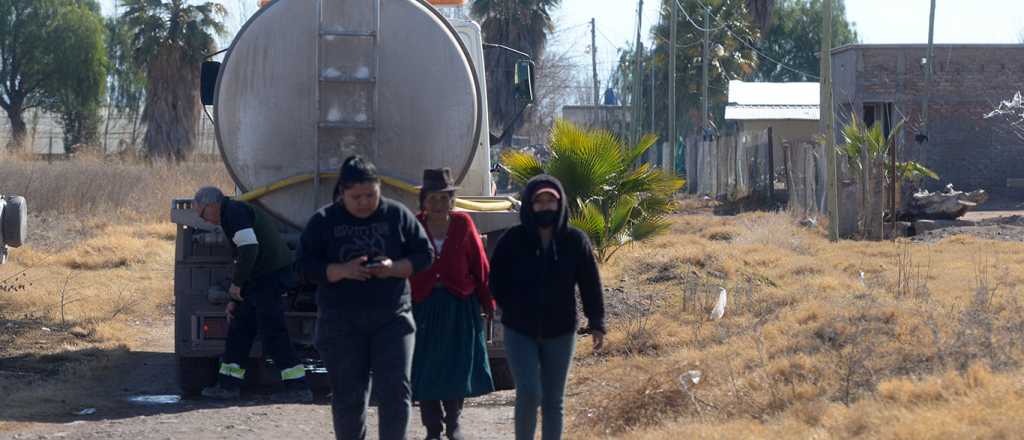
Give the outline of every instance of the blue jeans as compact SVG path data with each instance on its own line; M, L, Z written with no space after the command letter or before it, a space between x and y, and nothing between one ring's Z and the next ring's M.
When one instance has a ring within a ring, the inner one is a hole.
M379 440L405 440L408 426L411 401L410 377L415 338L415 324L411 313L408 309L396 311L376 310L322 311L317 321L315 344L327 368L332 391L332 416L336 440L363 440L367 437L366 416L370 393L371 371L374 393L378 400Z
M537 410L540 406L543 415L542 440L560 440L563 428L564 398L568 375L572 362L576 341L575 332L553 338L538 340L517 332L505 326L505 346L516 389L515 420L515 440L534 440L537 423Z

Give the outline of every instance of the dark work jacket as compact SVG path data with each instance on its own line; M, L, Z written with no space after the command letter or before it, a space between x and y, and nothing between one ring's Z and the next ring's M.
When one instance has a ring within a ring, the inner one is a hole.
M502 323L513 330L538 339L558 337L575 331L578 326L575 290L579 289L584 314L588 320L588 327L605 332L603 294L598 268L589 239L582 231L567 224L564 190L558 180L546 175L542 175L530 180L522 194L521 224L510 229L499 239L491 260L490 286L492 294L501 310ZM533 214L531 201L534 193L544 187L554 188L561 194L560 213L551 244L547 249L543 248Z
M292 255L279 231L269 215L261 209L248 203L225 198L221 206L221 228L229 240L235 255L235 265L232 281L236 286L243 287L253 279L266 276L292 265Z

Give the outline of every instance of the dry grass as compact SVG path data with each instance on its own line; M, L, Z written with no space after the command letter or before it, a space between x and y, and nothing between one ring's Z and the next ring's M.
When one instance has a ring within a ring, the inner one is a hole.
M57 162L31 161L0 157L0 191L25 196L29 202L30 212L44 218L72 217L81 220L92 218L106 223L131 222L154 222L167 221L171 199L191 196L198 187L205 185L218 185L227 192L234 186L221 163L192 162L183 164L110 161L88 158Z
M231 183L221 165L209 163L168 164L114 163L90 159L50 163L0 158L0 190L27 196L31 214L29 243L12 251L10 263L0 267L0 290L0 394L5 395L5 404L0 406L0 418L14 420L25 414L68 414L72 405L88 400L98 391L88 378L104 373L104 368L132 349L141 349L141 340L150 334L156 321L164 322L173 312L173 271L175 226L169 222L170 199L190 196L200 185L213 184L228 189Z
M607 283L627 291L662 291L661 304L640 333L635 318L614 324L606 352L596 355L581 347L582 359L570 383L569 422L573 438L675 439L680 438L1012 438L1018 436L1024 421L1017 416L1024 407L1024 308L1016 288L1024 278L1024 243L995 242L960 236L933 245L883 242L827 242L819 230L802 228L789 215L756 213L730 218L692 215L676 218L671 233L648 245L625 250L604 269ZM730 294L725 318L713 322L708 316L721 287ZM701 372L697 384L687 374Z

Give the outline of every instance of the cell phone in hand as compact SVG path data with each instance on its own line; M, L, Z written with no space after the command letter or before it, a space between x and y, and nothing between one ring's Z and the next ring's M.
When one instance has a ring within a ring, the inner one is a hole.
M375 268L382 267L387 257L381 256L376 256L370 257L367 261L363 263L363 266L367 268Z

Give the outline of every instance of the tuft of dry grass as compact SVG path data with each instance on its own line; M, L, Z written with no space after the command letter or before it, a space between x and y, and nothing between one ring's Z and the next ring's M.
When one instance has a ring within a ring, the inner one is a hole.
M683 436L697 438L1013 438L1024 425L1013 413L1024 408L1024 310L1017 287L1024 278L1024 244L957 237L934 244L875 242L828 242L819 230L800 227L797 220L784 213L756 213L727 218L696 214L674 218L672 232L647 245L624 250L603 270L607 282L628 291L661 291L663 299L640 334L634 319L613 323L605 352L593 353L581 346L581 361L571 380L568 407L572 438L676 439ZM708 313L720 287L730 292L725 317L713 322ZM692 372L699 372L699 382L687 381Z

